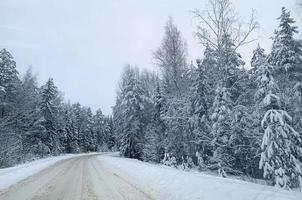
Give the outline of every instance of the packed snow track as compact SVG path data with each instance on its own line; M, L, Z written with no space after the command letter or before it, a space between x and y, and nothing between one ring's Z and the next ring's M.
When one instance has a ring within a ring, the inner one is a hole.
M75 157L60 161L49 167L1 191L0 192L0 200L25 200L29 199L38 200L66 200L64 199L73 200L80 200L78 199L93 200L101 199L108 200L121 200L119 199L139 200L152 199L152 197L139 188L128 179L126 179L112 172L107 167L103 166L101 161L95 158L100 155L88 155L84 156Z

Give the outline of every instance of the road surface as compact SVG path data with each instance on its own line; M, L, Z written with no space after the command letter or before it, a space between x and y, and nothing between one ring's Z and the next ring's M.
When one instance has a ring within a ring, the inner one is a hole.
M111 170L102 165L101 161L96 159L97 155L87 155L85 156L76 157L61 161L48 168L43 170L36 174L0 192L0 200L25 200L29 199L36 200L125 200L149 200L153 198L138 187L128 178L122 177L110 171Z

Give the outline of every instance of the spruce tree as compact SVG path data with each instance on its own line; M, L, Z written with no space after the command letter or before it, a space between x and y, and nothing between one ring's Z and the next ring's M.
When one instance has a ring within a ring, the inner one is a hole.
M231 150L229 145L229 141L231 136L231 127L232 123L231 110L231 103L230 94L227 88L223 87L220 84L216 90L216 95L213 103L211 119L213 123L211 131L211 144L214 150L213 155L211 159L211 165L208 167L211 169L217 169L220 176L225 177L227 172L232 172L232 167L234 159L231 154Z
M0 50L0 166L9 166L13 164L18 161L22 160L22 142L20 133L17 126L18 122L18 103L16 98L20 85L20 81L18 77L18 73L16 69L16 63L12 55L5 49Z
M128 66L124 72L124 79L122 91L121 108L121 114L123 121L121 125L122 127L119 140L120 140L120 151L123 156L131 158L142 159L143 154L144 124L143 118L144 114L144 107L146 99L143 92L138 80L138 71Z
M211 87L210 89L209 79L205 71L205 66L207 61L207 57L202 63L200 60L197 60L197 68L195 71L196 75L191 88L191 93L190 97L191 105L191 123L193 124L194 130L195 139L197 140L195 145L196 147L196 153L200 156L199 161L202 157L202 163L197 163L202 169L204 166L205 158L208 162L208 158L211 156L210 153L211 148L210 141L210 119L209 112L211 100L210 97Z
M156 89L155 95L153 98L154 105L154 109L152 119L148 125L145 138L146 138L146 142L144 146L144 160L149 161L157 162L158 163L162 161L164 157L165 149L165 124L162 115L164 111L164 102L162 92L159 84L158 82Z
M293 72L301 71L301 67L300 65L302 60L301 55L302 55L301 42L295 39L294 35L298 33L297 26L292 25L296 22L291 18L290 13L285 7L282 7L282 13L278 20L280 20L279 28L275 32L275 36L273 37L273 41L272 50L269 56L268 60L270 64L284 72L288 71Z
M286 111L282 109L281 99L278 95L279 89L272 75L272 67L263 58L262 63L256 71L258 86L258 90L256 94L256 99L263 98L261 106L265 113L261 122L261 126L264 131L261 148L262 150L259 166L263 171L263 176L272 180L275 186L287 189L299 185L301 188L302 172L302 166L300 161L295 157L297 150L297 146L295 145L295 141L301 141L301 137L294 129L291 125L292 119Z
M57 88L54 83L52 78L50 78L46 83L46 84L42 86L41 95L42 100L41 103L41 109L44 119L45 119L44 124L46 131L45 135L43 137L42 141L49 149L49 153L56 155L60 153L60 151L61 151L59 142L60 136L58 133L58 126L57 122L58 112L58 103L59 93Z
M0 117L3 118L8 115L8 113L12 111L14 106L13 105L17 91L20 81L18 77L18 73L16 69L16 61L15 63L13 56L6 49L2 49L0 52Z
M31 68L26 73L22 80L21 86L17 96L16 97L18 104L18 125L17 125L20 130L22 139L22 143L24 154L25 160L30 159L34 157L41 157L45 156L47 152L44 151L48 148L42 143L42 138L45 133L45 128L42 124L45 122L39 105L41 104L41 97L39 93L39 89L37 84L36 77L32 75Z

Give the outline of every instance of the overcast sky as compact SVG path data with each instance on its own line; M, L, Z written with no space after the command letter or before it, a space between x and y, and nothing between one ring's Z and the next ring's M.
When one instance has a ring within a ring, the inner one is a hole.
M196 22L190 11L197 8L203 9L205 5L205 0L92 0L0 0L0 48L7 48L15 58L18 70L22 73L31 65L34 72L38 75L39 83L44 83L49 77L53 77L57 86L65 95L65 99L74 102L79 102L83 105L92 107L93 111L100 107L105 114L111 113L111 108L114 104L117 85L124 65L128 63L153 70L157 68L152 64L152 53L160 44L164 32L163 28L169 16L173 17L175 23L182 32L188 44L189 59L194 60L202 55L202 48L194 36L196 29ZM297 18L295 6L295 0L233 0L234 7L241 16L248 17L252 9L256 9L261 28L256 34L261 45L269 51L271 43L270 39L277 24L276 18L280 15L282 6L286 6L296 19L297 25L302 27L302 23ZM257 42L240 49L246 62L250 61L251 51L257 44Z

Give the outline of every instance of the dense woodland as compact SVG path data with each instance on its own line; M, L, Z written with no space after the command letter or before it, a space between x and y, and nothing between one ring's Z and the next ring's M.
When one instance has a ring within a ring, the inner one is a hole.
M38 86L36 78L32 73L30 69L21 78L16 68L16 64L10 52L5 49L0 51L0 167L7 167L19 163L30 160L63 153L77 153L95 151L106 151L112 149L114 145L113 126L112 118L105 116L99 109L94 115L89 107L84 107L77 103L72 105L63 101L62 94L55 85L53 79L50 78L45 84L40 87Z
M165 25L165 35L160 46L154 53L154 60L159 69L159 75L148 71L140 72L138 68L126 65L121 79L113 112L114 129L119 150L123 156L183 168L197 168L202 171L209 171L216 172L223 177L230 175L245 176L261 179L266 178L270 184L287 189L301 187L302 182L302 42L296 36L298 32L294 20L286 8L280 8L281 14L278 20L279 24L272 36L273 43L270 52L264 52L260 45L255 49L251 49L253 55L249 67L238 52L238 48L254 41L251 34L260 27L254 15L245 23L241 23L229 0L210 0L208 10L194 10L193 14L199 22L196 36L205 49L202 56L193 63L188 63L186 42L171 18Z
M196 10L192 12L199 24L197 28L197 41L205 48L196 62L188 62L187 45L180 31L171 18L166 22L164 39L158 49L154 51L153 57L159 72L141 71L137 68L129 65L125 67L118 89L112 116L105 116L99 109L94 115L89 107L67 103L51 78L43 85L39 86L35 77L29 69L22 77L18 72L12 54L5 49L0 51L0 167L7 167L29 160L64 153L75 153L96 151L119 150L122 156L188 169L197 168L201 171L215 172L223 177L230 175L250 177L260 179L267 179L268 183L286 189L302 187L302 42L297 36L298 31L294 20L287 9L282 8L278 26L272 36L273 43L270 52L264 52L260 45L255 49L251 49L253 56L251 61L244 61L237 49L254 41L252 35L259 25L254 15L246 22L241 22L235 12L230 0L210 0L207 10Z

